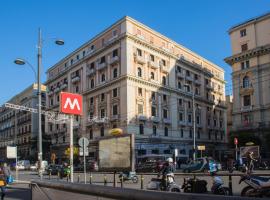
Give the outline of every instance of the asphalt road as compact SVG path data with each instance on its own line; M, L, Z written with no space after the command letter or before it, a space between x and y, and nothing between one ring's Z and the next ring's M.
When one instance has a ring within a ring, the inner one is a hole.
M7 196L6 200L21 199L26 200L30 199L30 192L27 185L21 185L13 184L7 191ZM92 176L92 184L104 185L104 179L106 179L108 187L113 185L113 175L109 174L93 173ZM19 173L19 180L29 181L34 180L40 180L36 172L23 171ZM238 184L240 177L232 177L232 187L234 195L240 195L241 191L246 185L245 183ZM123 187L128 188L141 189L141 178L137 184L135 184L130 181L124 182ZM74 173L74 182L76 183L81 182L79 183L84 183L84 173ZM182 185L185 177L192 177L187 174L183 176L175 176L175 180L177 184ZM151 175L144 175L143 186L145 190L150 179L157 176ZM197 177L197 178L206 180L208 182L207 186L209 191L212 184L212 178L209 176L205 176L203 177ZM50 181L60 181L67 182L67 179L65 178L61 180L56 176L51 176ZM222 177L225 186L228 186L229 181L229 177ZM258 171L254 173L262 173L270 175L270 171ZM86 179L88 185L90 178L90 173L87 173ZM44 174L43 181L49 180L49 176ZM117 174L117 188L121 185Z

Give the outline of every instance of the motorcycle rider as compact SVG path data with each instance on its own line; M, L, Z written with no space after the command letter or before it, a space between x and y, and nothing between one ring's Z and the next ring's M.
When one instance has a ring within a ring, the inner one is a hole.
M167 186L167 180L168 182L167 178L168 174L173 174L175 171L175 167L173 161L173 159L171 158L167 158L166 163L165 162L161 170L162 171L160 171L158 176L160 176L160 174L162 174L162 178L161 187L162 190L165 190Z

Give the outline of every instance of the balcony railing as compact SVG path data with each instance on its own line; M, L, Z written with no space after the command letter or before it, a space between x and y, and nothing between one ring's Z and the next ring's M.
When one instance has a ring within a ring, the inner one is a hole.
M79 82L80 81L80 77L78 76L76 76L72 78L71 81L73 83Z
M91 76L95 74L96 72L96 70L94 69L87 69L86 74L87 76Z
M111 117L111 121L118 120L119 119L119 115L117 113L116 115L112 115Z
M195 84L200 85L201 85L201 80L199 79L195 79L194 83L195 81Z
M248 105L250 106L242 106L241 108L241 112L245 112L252 111L252 105Z
M67 84L65 83L61 85L60 88L62 90L66 88L67 86Z
M117 63L119 61L119 57L117 56L113 56L115 57L111 57L109 61L109 65L110 63L111 65Z
M60 91L60 87L58 87L53 91L56 93L58 93Z
M185 75L183 73L179 72L177 72L177 75L178 77L183 79L184 77L185 79Z
M171 124L171 119L165 118L164 117L163 122L166 124Z
M105 68L106 66L107 68L107 63L105 62L101 63L100 62L97 66L97 70L101 70Z
M207 89L214 90L214 86L211 84L207 84L206 87Z
M154 122L159 122L160 121L158 117L155 116L151 116L149 119Z
M148 61L148 65L153 68L158 69L159 67L159 66L156 62L152 61Z
M185 126L186 124L186 122L184 121L179 121L179 125Z
M135 54L134 59L136 60L134 61L141 64L145 64L146 62L145 58L143 56L139 56Z
M138 120L145 121L147 120L147 117L146 116L142 114L138 114L137 117Z
M187 79L185 80L192 81L193 81L193 77L189 76L184 77Z

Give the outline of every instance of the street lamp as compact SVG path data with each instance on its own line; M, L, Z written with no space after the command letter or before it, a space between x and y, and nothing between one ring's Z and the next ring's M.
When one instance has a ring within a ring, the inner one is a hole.
M23 59L19 58L14 61L15 64L22 65L26 64L26 63L31 67L35 74L36 80L38 83L38 90L37 94L38 98L38 144L38 157L40 169L40 176L42 180L42 174L41 170L42 166L42 133L41 114L41 87L40 72L42 57L42 42L43 42L41 34L41 30L39 27L38 34L38 47L37 45L38 50L37 57L38 61L37 66L37 74L36 72L34 69L34 68L30 63ZM56 41L55 39L55 44L60 45L64 45L64 41L59 39L57 39Z
M193 120L193 159L195 162L196 158L196 131L195 116L196 118L195 113L195 93L193 89L192 94L192 104ZM184 87L188 88L191 86L188 84L184 84Z

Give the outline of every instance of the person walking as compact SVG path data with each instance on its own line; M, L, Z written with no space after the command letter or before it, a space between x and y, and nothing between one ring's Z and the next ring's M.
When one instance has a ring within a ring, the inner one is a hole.
M247 157L248 171L247 173L252 173L254 168L254 161L258 161L254 158L253 152L248 152Z
M6 163L5 163L1 166L0 167L0 180L2 184L0 185L1 195L1 200L4 200L4 198L6 194L6 187L7 181L6 183L7 178L11 175L10 170L8 168Z

